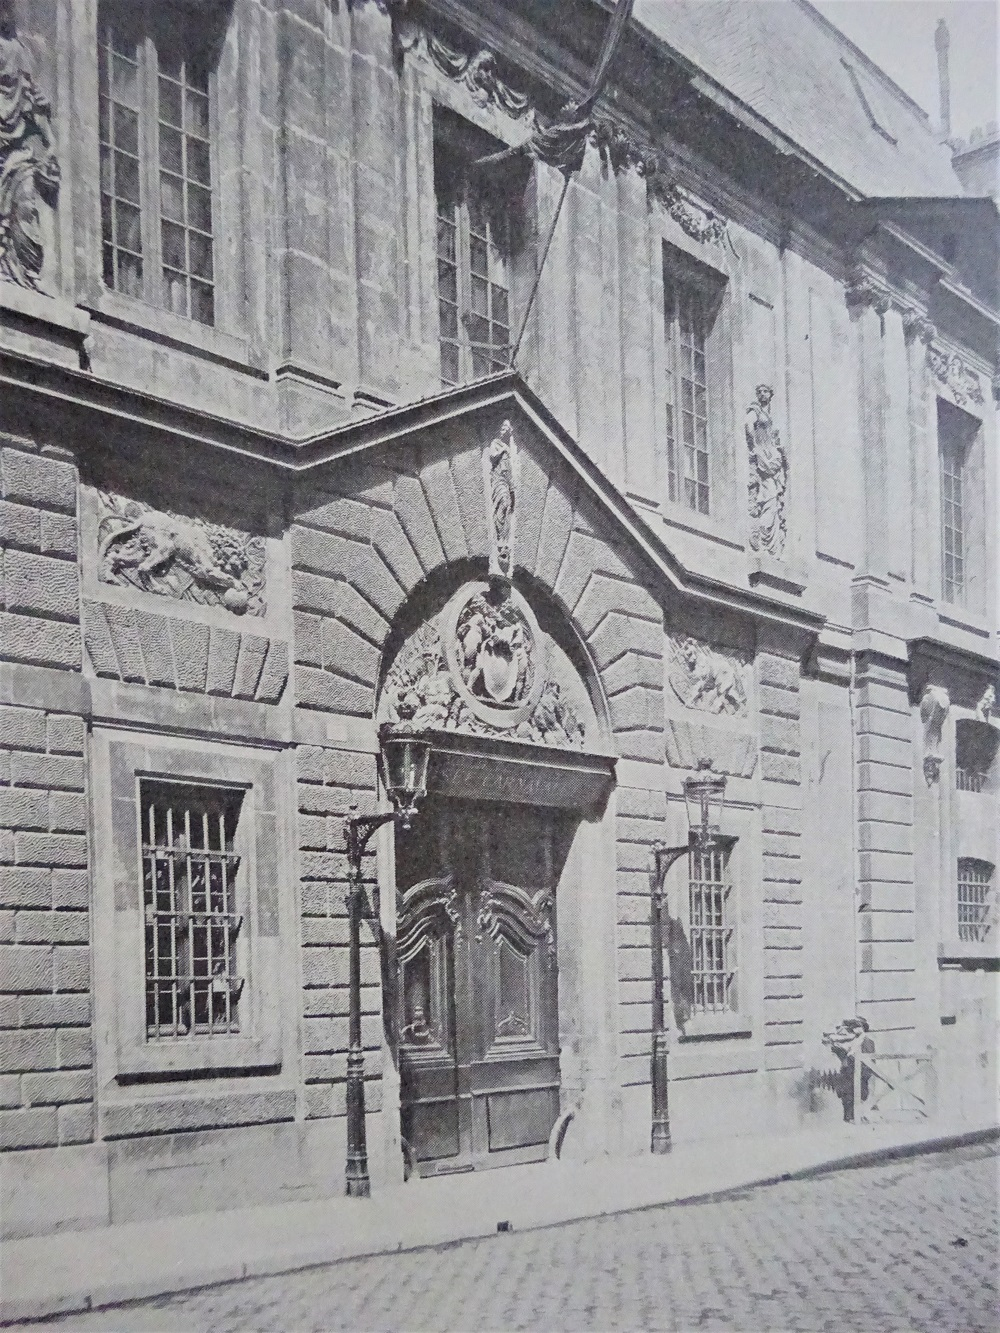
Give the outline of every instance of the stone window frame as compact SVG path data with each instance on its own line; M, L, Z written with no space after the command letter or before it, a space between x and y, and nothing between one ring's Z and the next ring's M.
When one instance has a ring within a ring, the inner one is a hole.
M736 1008L720 1013L690 1013L683 1026L677 1024L674 1011L676 1000L672 994L669 1022L681 1044L692 1047L703 1041L726 1039L753 1040L763 1028L757 1016L759 1010L762 958L760 946L761 881L754 865L759 865L759 821L750 807L726 805L724 809L719 837L727 852L727 873L733 899L733 936L731 955L736 971ZM682 857L667 875L668 912L681 923L690 942L688 858ZM691 840L682 799L668 803L666 838L676 829L676 844ZM664 964L669 969L669 955Z
M935 489L934 524L938 547L936 586L942 607L958 615L968 612L977 617L986 613L987 565L987 523L985 467L985 423L979 416L956 405L941 395L936 395L933 416L933 432L935 452ZM945 534L945 455L948 447L958 455L962 492L963 577L957 595L949 595L946 567ZM953 421L954 431L946 434L942 429L942 421Z
M937 803L941 822L940 858L937 864L938 924L937 954L939 962L990 963L1000 958L1000 906L997 871L1000 866L1000 828L994 814L1000 775L1000 748L994 750L992 763L980 790L971 790L958 784L958 726L973 724L985 726L1000 737L1000 720L992 718L984 724L970 703L980 689L978 684L968 695L969 707L953 703L943 729L941 747L944 762L939 777L930 789ZM958 865L961 860L974 860L993 866L993 927L985 941L961 940L958 927ZM957 682L952 682L952 696L962 688Z
M97 895L105 884L104 920L111 914L109 977L115 1078L121 1083L197 1075L278 1072L282 1061L279 901L279 818L276 806L278 755L227 744L195 748L159 736L136 739L114 734L102 738L107 750L95 756L107 766L108 789L103 808L96 812L97 844L110 850L97 860ZM146 780L223 786L244 789L240 834L246 863L243 887L245 953L240 965L245 979L239 1035L188 1038L175 1042L147 1040L145 1014L145 928L142 899L139 785Z
M655 485L649 495L667 524L702 534L731 547L745 548L745 496L746 476L743 455L736 446L735 412L734 361L734 304L738 295L735 279L718 247L690 239L669 215L657 213L658 224L650 228L650 293L653 339L653 378ZM709 513L685 505L678 486L677 497L671 500L668 450L667 371L668 348L664 325L665 291L671 258L678 270L709 293L712 304L712 322L708 337L709 459Z
M162 304L106 287L103 280L103 238L100 179L98 46L105 13L128 0L102 0L99 13L97 4L73 14L73 45L85 67L74 91L75 113L89 131L81 142L80 167L74 197L74 229L77 235L76 301L101 321L234 367L255 370L261 355L251 313L249 290L259 285L263 263L243 237L252 233L254 203L243 196L240 167L254 146L242 118L237 136L221 133L221 125L232 121L240 101L250 94L241 47L247 39L234 19L235 5L229 2L209 12L192 0L168 0L187 25L200 25L203 42L213 45L210 127L212 157L215 317L213 326L176 314ZM146 165L150 172L158 170L154 163Z
M437 355L436 372L441 385L446 388L452 384L443 377L440 355L442 341L437 272L439 253L437 244L438 226L438 164L439 144L452 152L467 151L474 157L504 149L507 145L495 136L496 125L487 130L469 112L471 108L457 109L452 98L443 97L436 86L430 89L430 133L429 204L434 240L432 249L435 267L431 285L433 293L432 334ZM504 202L510 252L507 258L507 295L508 337L513 341L519 329L526 297L525 280L534 276L534 249L530 238L531 214L530 185L531 167L522 160L498 168L511 180L511 192ZM474 383L478 377L462 369L470 360L469 344L460 332L460 360L458 385ZM468 234L468 205L463 205ZM518 191L522 192L518 203L512 196ZM465 274L466 286L471 283L471 275Z

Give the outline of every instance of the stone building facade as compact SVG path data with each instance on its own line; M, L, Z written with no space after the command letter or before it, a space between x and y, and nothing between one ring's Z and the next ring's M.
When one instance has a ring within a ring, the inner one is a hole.
M544 136L594 68L608 9L590 0L564 6L252 0L146 5L83 0L0 3L0 408L4 606L0 618L0 1076L5 1226L18 1235L343 1191L348 974L344 818L387 807L377 759L381 724L425 727L434 738L430 794L409 832L382 830L366 865L388 952L365 927L362 982L369 1146L375 1191L419 1171L649 1150L652 844L687 844L683 779L705 768L727 779L719 852L679 862L669 881L670 1119L675 1140L804 1129L843 1117L824 1031L859 1015L935 1114L981 1120L996 1098L997 810L996 205L962 191L922 112L804 2L637 5L574 169L515 148ZM514 371L507 367L544 253Z

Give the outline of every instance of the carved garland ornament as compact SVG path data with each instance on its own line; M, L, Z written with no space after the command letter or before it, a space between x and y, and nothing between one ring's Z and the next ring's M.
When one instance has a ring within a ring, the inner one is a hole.
M508 738L557 747L582 748L585 730L555 679L548 677L540 633L529 606L518 593L475 582L460 590L439 617L422 626L401 651L388 674L384 694L387 720L393 724Z
M933 374L951 393L958 404L962 405L969 402L982 406L984 399L978 375L962 361L958 354L949 354L930 345L927 355L928 363Z
M263 538L165 511L109 493L101 493L98 535L98 575L101 582L137 588L145 592L211 606L220 606L236 614L264 615L265 553Z
M742 677L746 662L735 652L726 653L690 636L668 638L668 680L676 696L685 707L717 715L745 716L747 711L747 696Z
M566 104L555 119L548 119L532 107L528 95L517 90L499 76L495 54L485 48L472 55L456 49L431 32L420 30L408 19L399 40L402 50L412 50L422 43L433 65L448 77L463 84L479 107L497 109L513 119L531 118L532 131L526 142L504 155L522 151L556 169L570 173L580 168L588 142L594 146L616 174L631 167L648 180L651 193L689 236L702 243L720 244L728 238L728 220L702 205L666 174L662 161L651 144L642 142L620 124L580 109L574 101Z
M51 106L34 81L29 53L16 31L13 0L0 0L0 278L37 291L44 258L39 209L39 200L54 206L60 174L51 122Z
M745 418L745 432L750 464L749 496L750 544L752 549L781 557L784 551L786 535L785 499L788 475L787 459L778 431L771 418L770 405L774 391L769 385L758 385L756 392L756 401L750 405Z

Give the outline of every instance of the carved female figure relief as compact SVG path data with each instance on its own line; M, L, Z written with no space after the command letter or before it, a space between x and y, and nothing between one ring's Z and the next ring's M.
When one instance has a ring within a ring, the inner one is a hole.
M491 441L485 452L486 476L493 552L490 573L509 580L512 575L513 524L515 505L515 469L513 431L509 421L504 421L498 436Z
M39 212L39 198L53 205L59 181L59 169L50 119L51 106L35 85L29 53L16 32L13 0L0 0L0 278L37 290L44 258L43 240Z
M748 409L745 420L745 431L750 463L749 502L751 549L779 557L783 554L786 534L785 495L787 484L787 458L769 409L774 389L764 384L757 386L755 402Z

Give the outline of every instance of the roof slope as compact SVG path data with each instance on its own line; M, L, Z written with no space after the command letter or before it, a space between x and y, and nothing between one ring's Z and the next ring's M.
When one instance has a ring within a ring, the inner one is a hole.
M636 0L634 19L736 97L863 197L955 197L963 193L946 147L939 143L925 114L899 87L805 0Z

